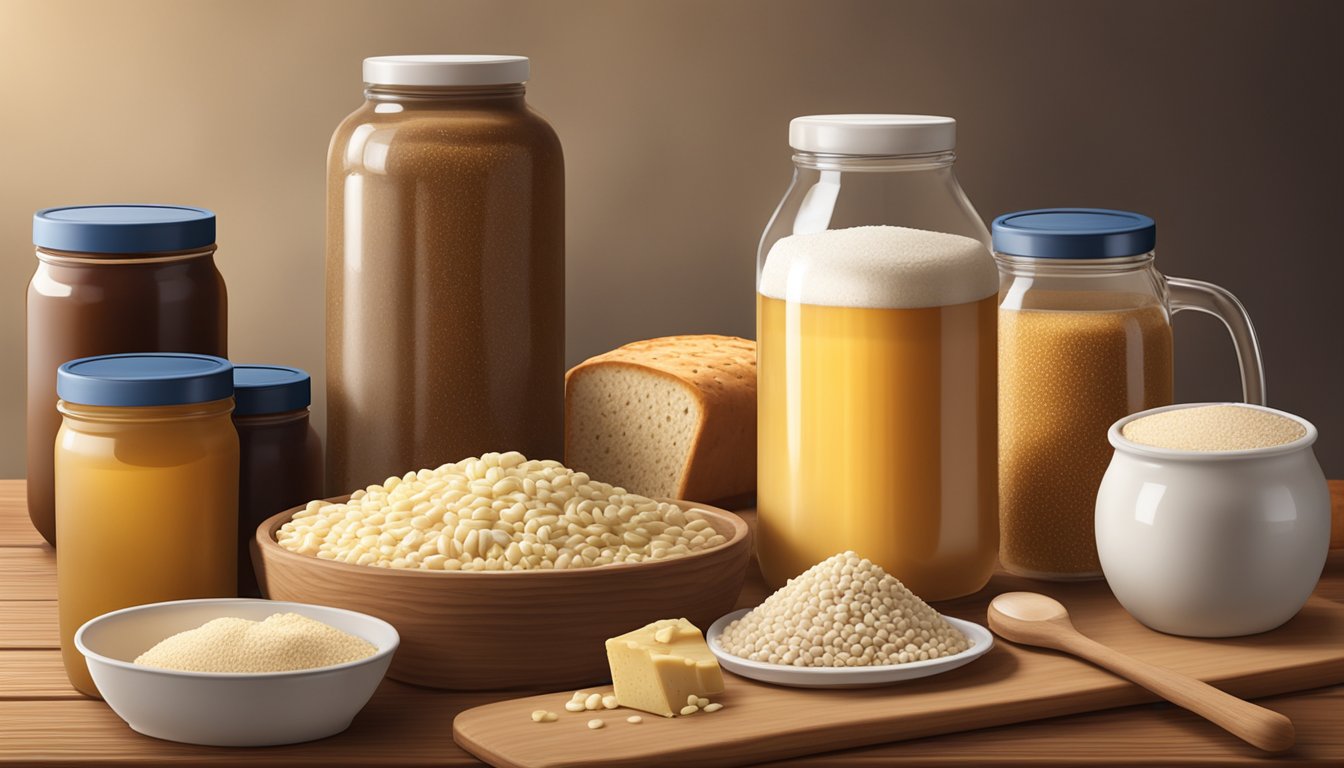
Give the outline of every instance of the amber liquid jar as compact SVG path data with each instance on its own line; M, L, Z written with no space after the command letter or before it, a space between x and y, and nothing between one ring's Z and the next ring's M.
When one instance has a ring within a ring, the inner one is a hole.
M564 318L564 184L562 151L554 130L524 101L529 62L524 57L414 56L367 59L364 68L366 102L336 129L328 159L327 270L327 335L328 491L343 494L396 475L491 451L519 450L531 458L560 458L562 450Z
M310 422L311 383L309 375L302 370L278 366L239 365L234 367L235 407L232 420L238 436L240 451L238 531L237 540L238 573L237 588L240 597L262 597L252 559L252 543L258 526L269 517L323 496L323 458L320 440Z
M45 209L34 216L34 237L38 266L27 292L27 501L33 525L49 543L56 544L53 449L61 418L57 410L56 378L58 366L79 357L130 352L187 352L227 357L227 300L224 282L214 263L215 216L207 210L174 206L111 205Z
M90 357L61 366L59 375L60 409L64 417L54 449L58 533L61 543L57 551L58 613L63 662L72 685L86 695L100 695L73 638L82 624L105 613L141 604L187 599L235 596L234 532L237 525L238 441L229 419L233 407L231 366L225 359L201 355L134 355Z

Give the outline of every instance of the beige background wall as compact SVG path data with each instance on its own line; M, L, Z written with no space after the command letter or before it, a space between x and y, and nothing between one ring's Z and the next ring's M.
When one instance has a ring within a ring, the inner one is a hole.
M219 263L231 290L231 347L236 360L299 364L318 376L322 374L323 163L330 131L361 99L359 60L366 55L426 52L506 52L533 56L530 99L556 126L567 153L569 207L568 352L571 363L627 340L666 333L713 331L752 335L753 249L790 173L785 127L790 116L816 112L897 111L955 115L960 121L958 175L986 220L1003 211L1046 205L1106 206L1142 210L1159 220L1159 262L1166 272L1217 281L1239 294L1256 321L1266 354L1271 404L1304 414L1323 429L1319 450L1329 475L1344 477L1344 261L1338 233L1344 202L1343 4L1326 2L732 2L721 0L625 2L244 2L0 0L0 70L6 74L0 110L0 324L0 476L22 475L24 287L32 269L30 215L39 206L117 201L179 202L210 207L220 214ZM1184 316L1177 321L1179 399L1236 398L1231 347L1215 320Z

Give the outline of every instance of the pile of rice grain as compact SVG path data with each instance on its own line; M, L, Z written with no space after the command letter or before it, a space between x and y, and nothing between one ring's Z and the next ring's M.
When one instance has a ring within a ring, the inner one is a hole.
M855 667L889 665L940 658L963 652L972 645L965 636L896 579L870 561L848 551L822 561L788 583L745 616L730 623L718 641L730 654L759 662L804 667Z
M296 553L357 565L389 568L447 571L509 571L547 569L564 570L680 557L724 545L727 539L716 531L701 511L650 499L589 478L552 460L529 460L518 452L488 454L406 474L355 492L345 504L313 501L276 531L277 544Z

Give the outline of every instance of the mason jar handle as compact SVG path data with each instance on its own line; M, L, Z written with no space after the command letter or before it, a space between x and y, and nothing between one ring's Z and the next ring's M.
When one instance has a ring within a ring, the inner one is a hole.
M1207 313L1220 319L1232 336L1239 364L1244 402L1257 405L1266 405L1264 370L1259 344L1251 321L1243 305L1232 293L1221 287L1210 283L1191 279L1166 277L1172 313L1188 309Z

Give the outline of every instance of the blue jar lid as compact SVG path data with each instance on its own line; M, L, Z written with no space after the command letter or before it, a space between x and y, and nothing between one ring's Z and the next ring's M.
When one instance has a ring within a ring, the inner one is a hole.
M235 365L233 371L235 406L234 416L241 416L275 414L306 408L311 404L311 382L309 374L300 369L290 367L262 365Z
M1057 208L1022 211L1001 215L991 223L994 252L1015 256L1058 259L1101 259L1127 257L1151 252L1155 247L1156 227L1153 219L1141 214L1116 210L1085 208Z
M215 244L216 220L214 213L206 209L183 206L132 204L109 205L56 207L36 211L33 221L33 242L36 246L55 250L85 253L112 253L131 254L169 252L199 249Z
M57 377L57 394L61 400L81 405L135 407L180 405L213 401L231 397L234 390L231 363L223 358L189 353L130 353L81 358L60 365Z

